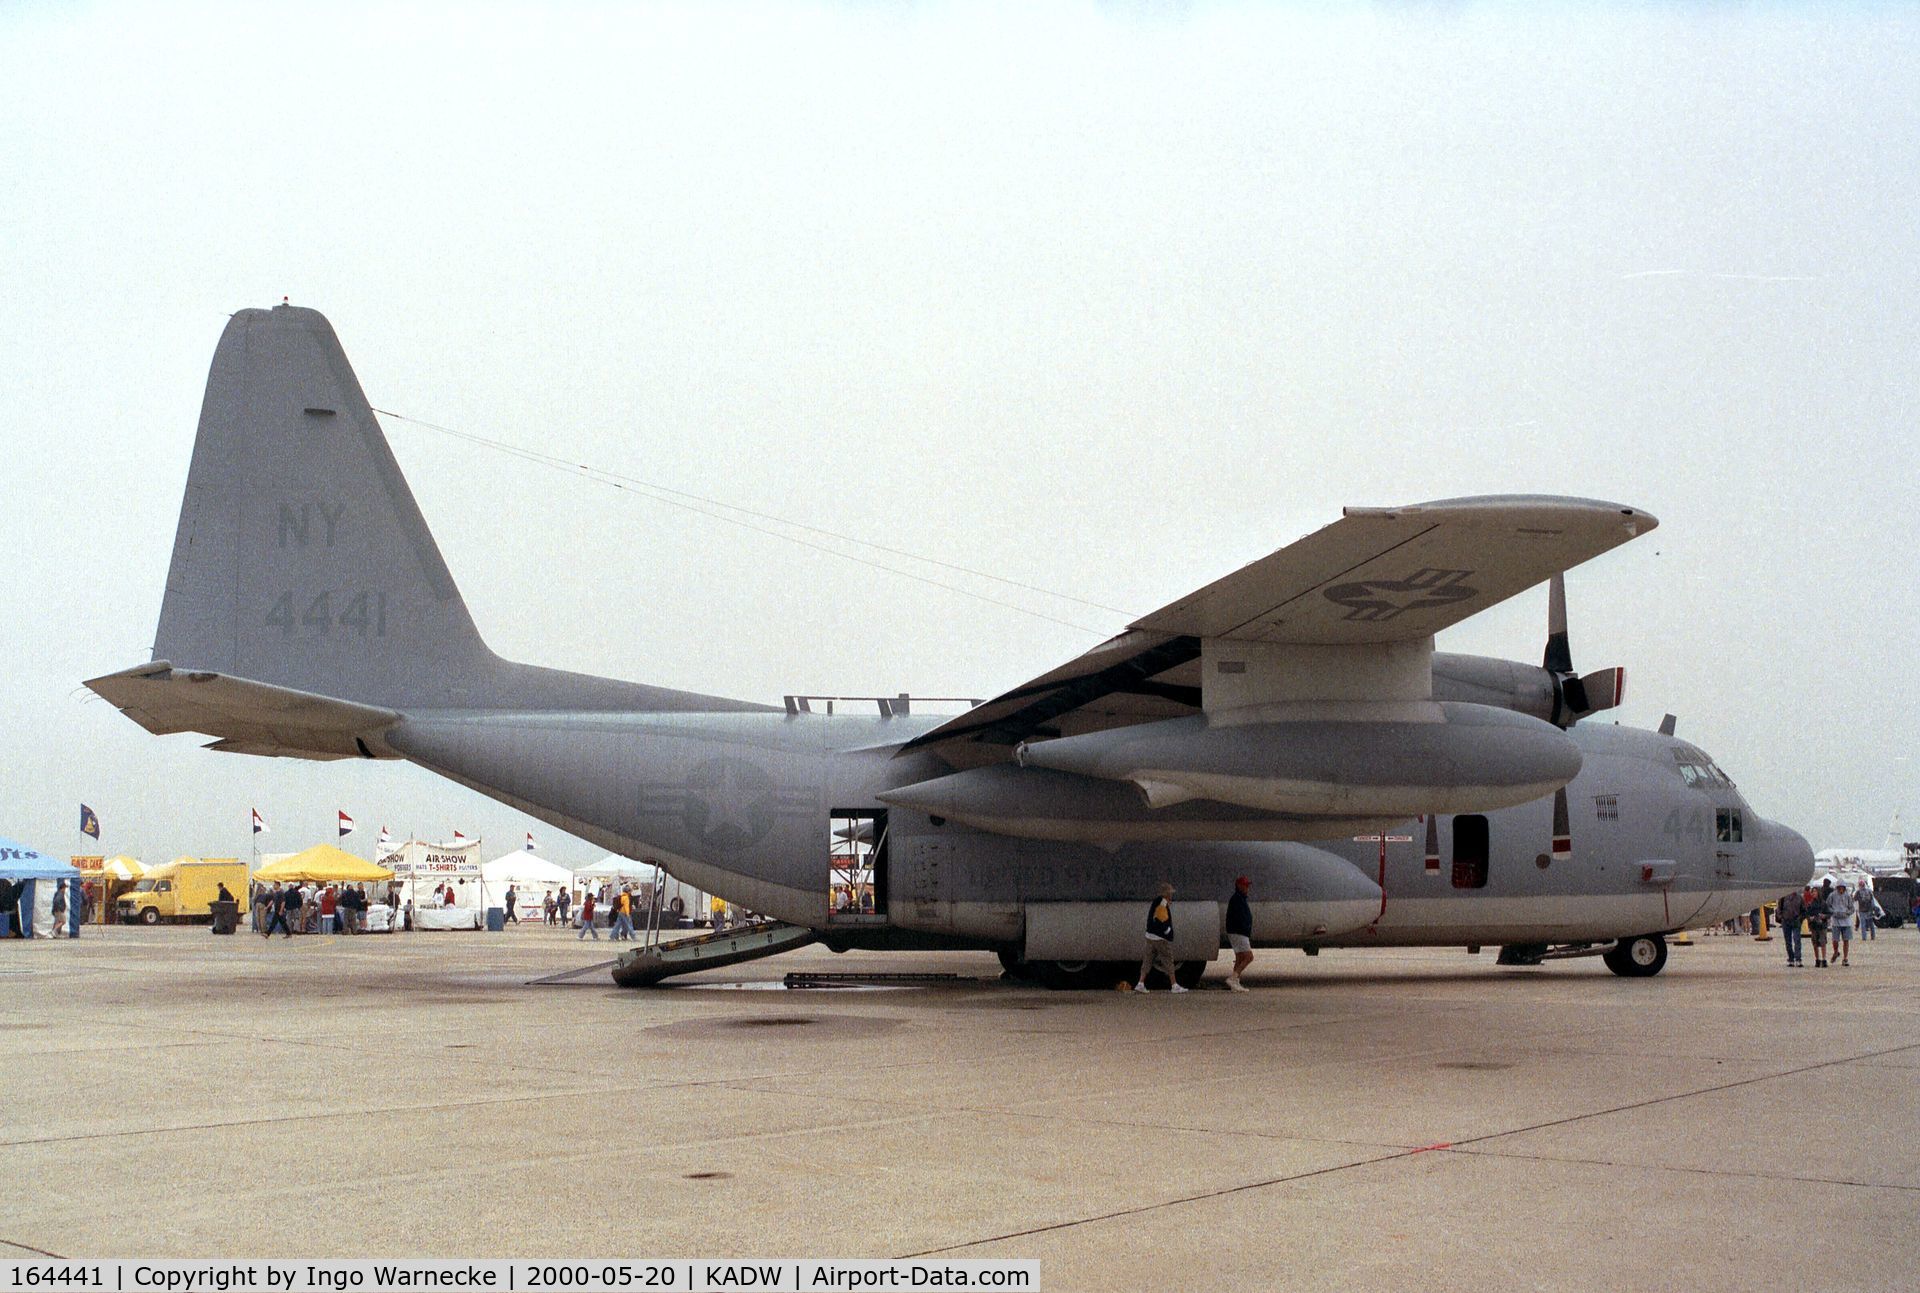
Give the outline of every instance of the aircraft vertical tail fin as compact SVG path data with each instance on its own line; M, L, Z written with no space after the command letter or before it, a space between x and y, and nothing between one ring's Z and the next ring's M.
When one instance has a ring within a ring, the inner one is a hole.
M154 731L196 730L224 738L220 748L326 757L375 751L369 737L415 710L457 709L663 711L763 711L771 707L501 660L484 644L329 322L315 310L285 306L237 311L222 334L210 371L154 647L154 662L88 684Z
M330 324L318 311L283 305L236 312L222 335L211 367L154 648L155 659L321 695L391 706L458 706L486 691L498 661L484 645Z

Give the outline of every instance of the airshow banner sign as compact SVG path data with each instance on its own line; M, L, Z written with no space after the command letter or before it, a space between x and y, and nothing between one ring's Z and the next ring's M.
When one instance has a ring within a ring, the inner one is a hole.
M414 910L414 928L451 929L479 928L488 899L481 868L481 841L463 839L453 844L437 844L411 840L379 859L381 865L395 871L395 880L403 885ZM451 905L441 895L449 888L454 893Z
M394 871L397 879L410 882L437 880L478 880L481 874L481 840L464 840L456 844L435 844L418 841L408 841L378 860L379 864Z

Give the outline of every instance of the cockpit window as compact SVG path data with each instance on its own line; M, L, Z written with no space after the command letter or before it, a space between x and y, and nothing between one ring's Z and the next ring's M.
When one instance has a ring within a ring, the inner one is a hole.
M1728 776L1702 752L1690 746L1677 745L1671 750L1682 779L1689 787L1700 789L1717 788L1731 788L1734 784Z

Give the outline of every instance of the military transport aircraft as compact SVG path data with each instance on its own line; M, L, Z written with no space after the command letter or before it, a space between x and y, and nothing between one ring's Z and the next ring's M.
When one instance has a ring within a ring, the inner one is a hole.
M1178 978L1195 981L1221 946L1221 911L1238 875L1252 878L1255 944L1271 947L1500 946L1507 963L1594 954L1628 977L1660 971L1668 932L1725 919L1808 879L1814 859L1801 835L1759 816L1710 757L1673 735L1578 721L1619 703L1622 672L1574 672L1559 574L1656 526L1631 506L1559 497L1484 497L1345 511L1342 519L1155 612L1071 662L954 717L915 714L910 698L879 700L865 713L749 703L504 661L484 645L330 325L317 311L285 305L234 314L214 355L151 661L86 684L153 733L203 732L218 751L315 759L405 759L840 948L991 948L1011 971L1060 986L1110 984L1140 956L1145 904L1163 880L1175 884ZM1552 581L1544 665L1434 652L1434 633L1543 581Z

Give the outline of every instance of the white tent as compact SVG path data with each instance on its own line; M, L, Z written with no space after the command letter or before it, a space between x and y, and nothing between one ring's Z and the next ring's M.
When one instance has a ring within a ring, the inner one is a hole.
M622 884L632 884L644 903L646 890L657 883L661 885L661 897L663 909L702 924L711 918L711 899L708 894L671 876L655 865L610 854L599 862L574 872L575 879L584 888L599 892L602 886L610 885L617 890ZM645 912L635 911L635 925L643 923Z
M650 864L636 861L617 855L609 854L599 862L587 867L576 869L573 876L584 882L618 881L636 883L652 883L658 874L658 868Z
M522 849L484 863L481 870L491 902L502 905L509 885L516 889L517 909L522 912L539 912L549 894L556 896L574 886L574 872L540 856L533 851Z
M484 929L484 915L489 899L478 853L480 840L465 840L450 844L434 844L411 840L390 849L379 858L379 865L393 870L413 908L414 930ZM453 906L446 906L439 894L451 887L455 900Z

